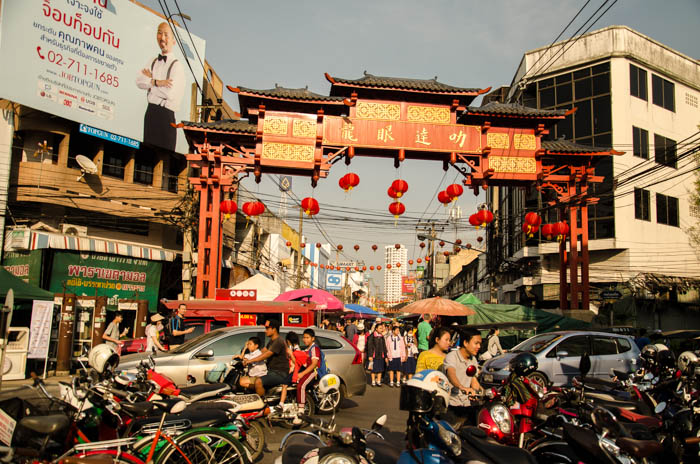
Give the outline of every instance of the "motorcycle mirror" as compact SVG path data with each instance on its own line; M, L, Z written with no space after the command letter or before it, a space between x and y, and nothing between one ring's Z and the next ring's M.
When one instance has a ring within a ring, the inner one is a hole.
M659 414L661 413L665 410L667 405L666 402L662 401L663 402L658 403L654 410L655 414Z
M372 430L380 430L385 424L387 419L387 415L385 414L376 419L372 426Z
M591 362L590 357L588 353L584 353L580 360L579 369L580 372L582 377L584 377L590 372L591 366Z
M477 369L475 365L471 364L466 370L466 375L470 377L474 377L477 373Z

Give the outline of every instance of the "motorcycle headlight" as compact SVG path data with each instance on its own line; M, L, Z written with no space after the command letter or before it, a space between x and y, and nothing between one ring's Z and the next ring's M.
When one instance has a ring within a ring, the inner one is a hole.
M458 456L461 454L462 449L461 440L457 434L453 432L438 424L439 435L442 440L453 455Z
M319 461L319 464L357 464L357 462L354 458L339 454L334 453L327 455Z
M496 404L490 408L490 414L493 419L496 423L501 431L505 434L511 434L511 420L510 413L505 406L500 404Z

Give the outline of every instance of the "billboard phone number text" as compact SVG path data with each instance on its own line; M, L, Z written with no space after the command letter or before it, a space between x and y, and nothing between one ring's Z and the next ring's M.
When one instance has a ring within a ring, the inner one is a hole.
M46 60L58 66L64 67L79 74L81 73L85 76L93 77L96 80L116 88L119 87L119 83L118 76L106 72L102 72L93 66L90 71L86 64L72 58L64 57L62 53L51 50L44 52L40 46L37 46L36 50L38 55L42 60Z

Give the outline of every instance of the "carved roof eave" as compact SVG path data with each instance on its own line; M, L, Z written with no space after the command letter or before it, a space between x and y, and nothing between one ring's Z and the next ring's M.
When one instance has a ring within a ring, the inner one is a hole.
M355 80L331 76L328 72L323 75L332 86L331 93L333 93L333 87L341 87L353 89L381 90L424 94L429 95L463 97L475 97L486 93L490 91L491 87L480 89L475 88L471 89L451 87L454 89L421 89L378 83L368 84ZM366 74L366 76L376 77L379 81L383 79L388 82L395 81L418 81L414 79L391 78ZM446 86L446 84L442 84L433 79L434 83ZM423 82L429 82L429 79Z
M612 149L608 150L598 151L574 151L552 150L545 150L544 156L548 156L552 155L557 156L574 156L579 157L586 156L619 156L625 154L625 152L622 152Z

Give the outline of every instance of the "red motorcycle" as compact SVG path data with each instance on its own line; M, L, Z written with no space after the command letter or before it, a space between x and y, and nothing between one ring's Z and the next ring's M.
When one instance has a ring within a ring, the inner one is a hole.
M536 416L539 404L545 393L544 387L526 376L538 369L537 359L531 353L521 353L510 361L510 375L501 389L488 389L484 397L490 398L478 414L477 424L488 436L503 444L516 445L522 448L525 441L526 434L533 432L539 421Z

